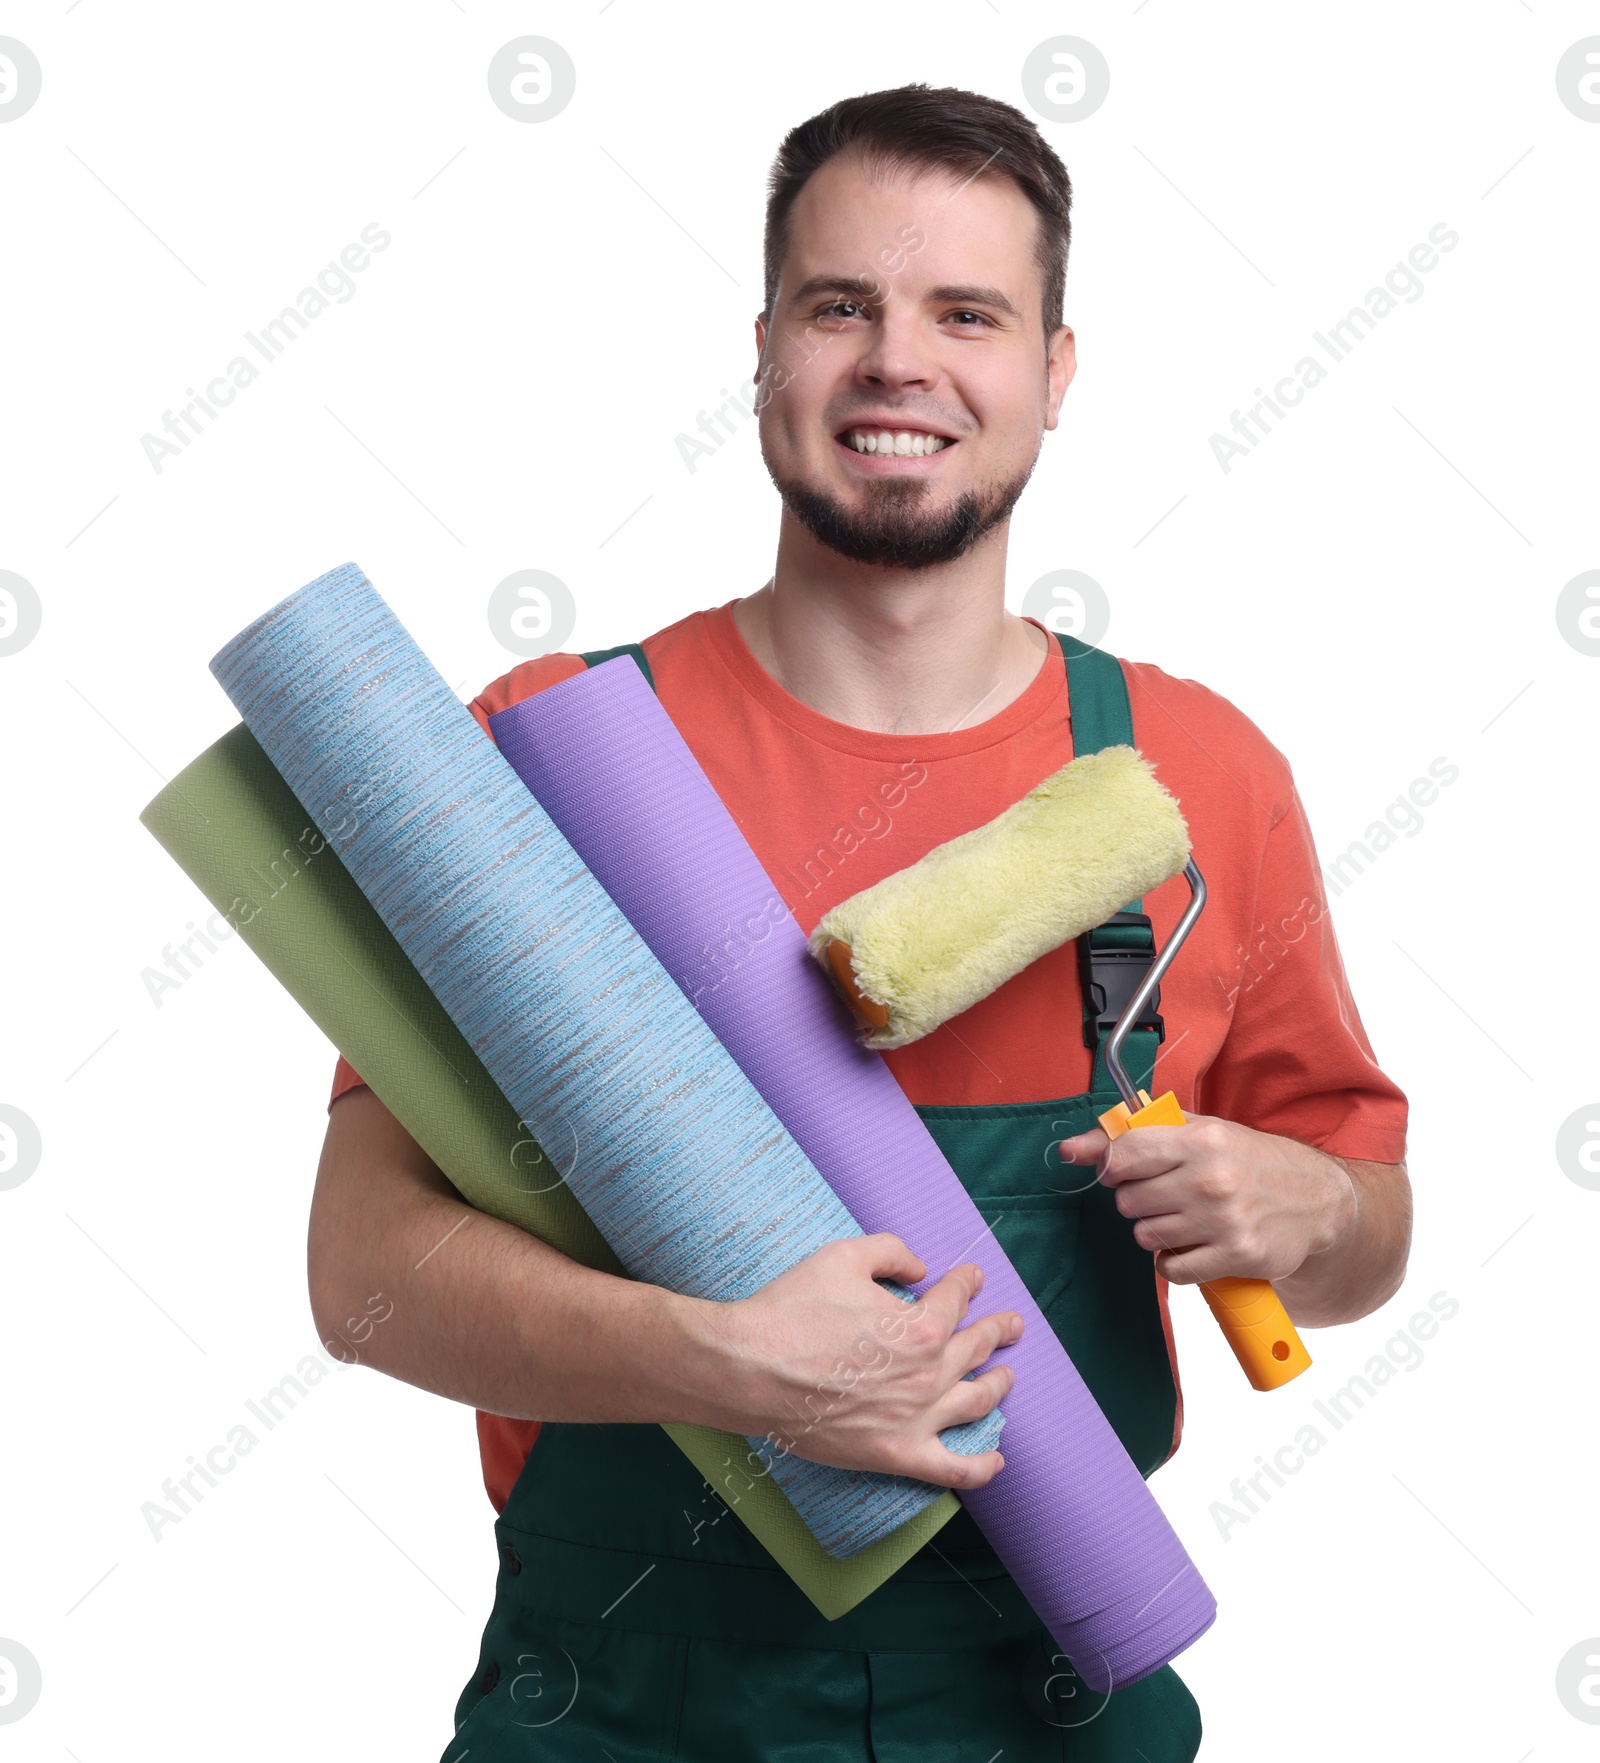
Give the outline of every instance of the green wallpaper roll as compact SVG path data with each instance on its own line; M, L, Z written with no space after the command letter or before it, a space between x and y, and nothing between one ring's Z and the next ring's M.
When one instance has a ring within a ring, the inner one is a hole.
M621 1275L622 1269L549 1160L544 1158L493 1081L250 733L241 724L204 752L155 797L139 817L473 1207L525 1229L584 1265ZM737 1435L676 1423L664 1429L825 1617L836 1618L851 1609L915 1554L960 1507L950 1492L892 1535L843 1560L828 1556L771 1478L744 1473L751 1448Z

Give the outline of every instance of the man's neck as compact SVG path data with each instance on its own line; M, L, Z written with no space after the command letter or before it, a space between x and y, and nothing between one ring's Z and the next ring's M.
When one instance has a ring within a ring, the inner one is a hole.
M853 563L817 544L784 513L774 580L733 607L734 621L755 658L784 690L824 716L856 728L902 735L948 732L972 727L997 715L1028 689L1048 653L1048 642L1037 627L1006 612L1003 599L1006 529L996 529L956 563L909 573Z

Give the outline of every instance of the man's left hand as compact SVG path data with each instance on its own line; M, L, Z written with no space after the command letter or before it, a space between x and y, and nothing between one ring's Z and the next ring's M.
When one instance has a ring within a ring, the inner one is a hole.
M1174 1284L1202 1283L1225 1276L1279 1279L1294 1274L1309 1257L1338 1245L1354 1222L1358 1202L1350 1173L1338 1159L1293 1140L1212 1116L1192 1115L1184 1125L1139 1127L1111 1141L1100 1127L1060 1142L1061 1160L1082 1167L1097 1163L1098 1181L1114 1189L1118 1210L1136 1221L1133 1235L1141 1246L1156 1252L1156 1272Z

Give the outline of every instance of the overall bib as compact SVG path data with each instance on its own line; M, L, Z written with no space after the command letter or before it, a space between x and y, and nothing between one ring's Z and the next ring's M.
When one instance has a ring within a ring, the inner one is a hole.
M455 1706L456 1733L441 1763L605 1763L1023 1763L1191 1763L1202 1729L1196 1702L1170 1666L1107 1698L1078 1680L965 1510L853 1611L828 1622L782 1572L657 1425L545 1424L495 1527L500 1567L477 1667ZM1142 1474L1149 1476L1170 1454L1177 1401L1151 1258L1092 1171L1061 1165L1053 1147L1121 1099L1105 1068L1099 1023L1086 998L1086 1023L1097 1044L1089 1093L1019 1106L926 1106L917 1111L1015 1266ZM1124 680L1115 658L1064 637L1075 756L1134 739ZM1158 1034L1144 1028L1128 1035L1123 1060L1135 1084L1150 1089ZM1112 925L1090 935L1095 947L1150 946L1149 926Z

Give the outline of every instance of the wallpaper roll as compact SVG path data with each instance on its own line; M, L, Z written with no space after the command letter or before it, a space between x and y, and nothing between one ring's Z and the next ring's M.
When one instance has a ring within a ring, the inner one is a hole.
M213 658L212 670L260 743L630 1274L673 1291L722 1302L747 1297L822 1246L861 1230L358 568L347 563L265 612ZM792 1455L776 1455L770 1471L828 1552L841 1557L885 1536L940 1497L938 1488L904 1478L833 1469ZM984 1450L994 1425L951 1430L954 1449Z
M346 1058L471 1205L530 1232L584 1265L619 1274L623 1269L396 941L246 727L237 726L182 770L148 805L140 819L239 936ZM884 1582L959 1508L948 1492L904 1527L842 1561L827 1554L737 1435L685 1424L664 1429L825 1617L839 1618Z
M1217 1607L1211 1593L1042 1313L880 1056L857 1045L847 1014L806 947L804 935L635 662L624 655L545 689L491 718L495 739L512 766L864 1229L900 1234L931 1270L925 1286L962 1261L977 1260L986 1270L980 1313L1014 1309L1026 1319L1021 1341L995 1356L1015 1367L1018 1382L1006 1400L1005 1467L987 1486L960 1495L996 1552L1080 1675L1096 1690L1126 1686L1171 1660L1211 1624Z

